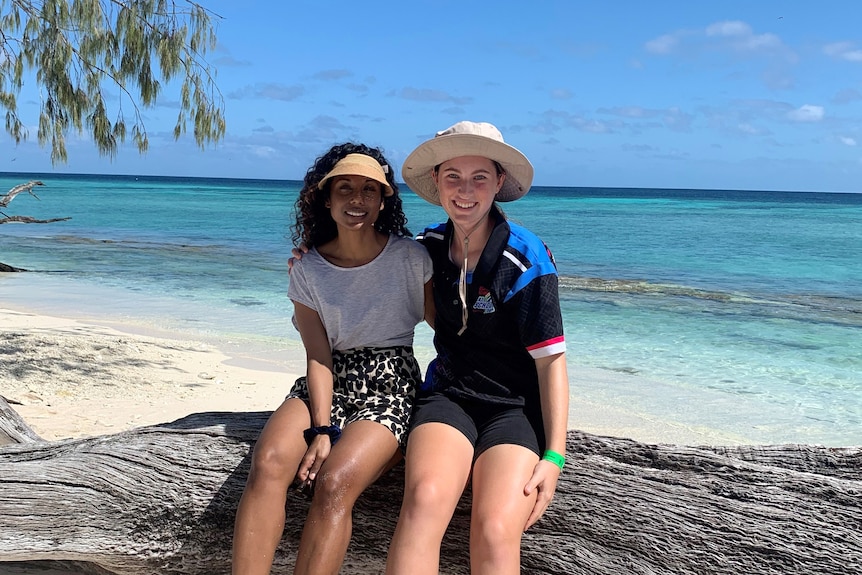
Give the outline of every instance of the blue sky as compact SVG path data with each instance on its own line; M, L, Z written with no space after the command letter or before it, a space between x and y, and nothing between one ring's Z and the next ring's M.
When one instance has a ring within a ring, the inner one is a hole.
M128 146L113 161L99 156L87 138L69 136L69 164L51 168L49 150L37 147L34 127L30 141L17 147L3 134L0 149L8 171L143 174L284 179L300 179L313 159L335 143L351 139L382 147L396 169L419 142L462 119L494 122L509 142L527 154L536 168L535 184L557 186L650 187L862 192L862 2L851 0L818 3L768 0L583 2L579 1L409 2L203 0L205 5L224 18L218 21L219 46L208 55L226 104L227 134L221 143L201 152L189 137L175 142L170 133L177 111L178 92L168 85L156 107L143 111L152 146L144 157ZM20 98L23 119L35 127L38 93L29 88Z

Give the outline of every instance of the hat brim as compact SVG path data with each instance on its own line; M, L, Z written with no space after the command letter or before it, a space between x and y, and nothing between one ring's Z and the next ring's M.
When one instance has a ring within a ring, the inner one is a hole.
M445 161L464 156L478 156L485 157L500 163L506 172L506 179L495 200L503 202L514 201L524 196L530 189L534 173L532 165L524 154L508 144L482 136L471 134L449 134L430 139L419 146L407 157L402 166L402 178L412 191L432 204L441 205L437 188L432 177L432 169Z
M381 184L383 196L388 197L393 195L393 190L386 179L381 167L377 164L373 165L352 161L348 158L337 163L335 167L318 183L318 188L323 190L328 181L338 176L358 176L367 178L376 181Z

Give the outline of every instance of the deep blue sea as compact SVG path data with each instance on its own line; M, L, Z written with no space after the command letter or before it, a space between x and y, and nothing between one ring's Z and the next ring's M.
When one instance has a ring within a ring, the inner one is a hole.
M538 233L554 252L559 269L573 403L610 407L646 420L706 431L719 442L775 443L796 442L839 446L862 445L862 194L534 187L525 199L502 206L510 217ZM200 337L274 349L297 349L298 335L291 326L287 292L291 213L300 182L277 181L99 176L39 175L45 186L33 189L40 199L20 194L3 212L40 218L71 217L69 221L40 225L0 225L0 262L34 271L27 274L0 274L0 306L131 320ZM401 186L411 231L445 218L441 208L428 204ZM431 358L431 331L423 325L416 334L420 360ZM37 175L0 174L0 193Z

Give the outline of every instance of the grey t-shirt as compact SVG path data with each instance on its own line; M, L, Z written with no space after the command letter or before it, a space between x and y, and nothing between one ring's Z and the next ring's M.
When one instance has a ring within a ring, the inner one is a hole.
M289 277L288 298L318 311L333 350L344 350L362 347L387 347L412 344L414 328L424 318L424 284L432 277L432 262L425 248L414 240L390 235L387 245L375 259L362 266L351 268L339 267L329 262L313 248L294 264Z

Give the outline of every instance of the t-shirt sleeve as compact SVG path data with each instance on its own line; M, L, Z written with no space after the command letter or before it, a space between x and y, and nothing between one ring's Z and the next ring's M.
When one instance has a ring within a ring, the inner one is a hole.
M317 305L314 300L303 265L301 260L295 263L289 275L288 294L288 298L312 309L317 309Z
M420 245L415 246L418 257L421 258L423 283L427 283L433 276L433 263L427 250L421 243Z

